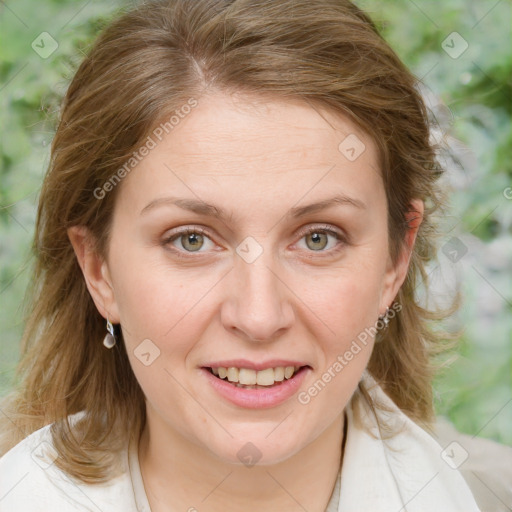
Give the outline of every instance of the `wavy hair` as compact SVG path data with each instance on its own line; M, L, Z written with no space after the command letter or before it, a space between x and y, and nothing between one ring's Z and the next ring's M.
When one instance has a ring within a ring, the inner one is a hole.
M425 267L435 254L433 212L441 205L435 151L429 141L429 121L414 75L409 72L364 12L347 0L169 0L146 3L117 17L101 34L78 69L65 96L38 207L34 246L36 265L34 271L31 308L23 338L18 385L1 407L10 419L2 418L0 454L37 429L50 423L54 444L61 456L55 463L69 474L89 483L106 481L112 474L117 452L139 435L145 423L145 399L132 371L122 340L111 352L102 346L105 322L92 301L66 231L72 226L86 226L94 236L99 254L107 254L112 214L119 186L98 200L94 191L103 186L143 143L153 129L192 97L198 100L208 91L242 91L277 98L295 98L348 117L374 140L378 148L381 172L387 198L390 253L395 262L406 237L411 199L420 198L427 205L415 244L407 277L395 300L403 307L376 343L367 369L393 400L412 419L426 426L433 418L432 381L432 354L441 350L444 338L430 324L435 314L422 307L416 291L419 282L426 279ZM67 416L81 411L86 413L72 429Z

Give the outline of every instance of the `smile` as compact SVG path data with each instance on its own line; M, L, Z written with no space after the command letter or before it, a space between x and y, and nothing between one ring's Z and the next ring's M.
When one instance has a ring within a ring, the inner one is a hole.
M292 378L302 367L300 366L278 366L264 369L259 371L247 368L227 367L213 367L209 368L212 374L222 380L226 380L236 386L248 389L256 389L262 387L267 388L271 386L278 385L284 381Z
M251 409L271 408L280 405L293 397L299 390L307 375L312 371L312 367L296 361L287 361L279 360L257 364L244 360L232 361L220 361L201 367L201 374L214 393L221 398L239 407Z

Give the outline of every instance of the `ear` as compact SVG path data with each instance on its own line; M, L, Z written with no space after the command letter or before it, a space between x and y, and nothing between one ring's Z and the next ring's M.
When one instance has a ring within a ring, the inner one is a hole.
M83 226L73 226L67 230L68 237L72 245L79 264L83 274L89 292L100 314L113 323L119 323L120 319L109 270L107 263L97 252L94 241L94 238L87 228Z
M380 315L384 314L387 307L390 307L404 281L405 281L414 245L418 231L423 219L424 208L424 204L422 200L416 199L411 201L409 209L405 216L407 225L407 229L400 253L396 262L393 263L390 256L388 256L388 265L384 280L380 306Z

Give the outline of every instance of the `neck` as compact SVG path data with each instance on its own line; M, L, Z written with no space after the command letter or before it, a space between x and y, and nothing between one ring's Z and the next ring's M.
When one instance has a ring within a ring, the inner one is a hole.
M230 464L220 460L208 451L194 444L178 434L169 432L163 437L158 425L146 425L139 444L139 462L152 512L176 510L211 512L231 510L244 510L248 512L266 510L324 512L328 504L336 482L341 461L341 448L343 440L343 415L339 415L334 422L311 443L286 460L273 465L257 465L250 467Z

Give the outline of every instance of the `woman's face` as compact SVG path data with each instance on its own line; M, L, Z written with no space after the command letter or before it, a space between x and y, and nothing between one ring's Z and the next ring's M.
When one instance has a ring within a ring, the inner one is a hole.
M131 364L147 400L148 422L227 461L239 463L246 454L266 465L287 459L312 442L340 417L358 383L372 351L371 328L392 301L403 278L403 272L391 262L388 249L387 206L374 143L351 122L300 102L270 101L250 96L216 94L200 98L196 107L164 135L132 171L122 180L115 208L108 257L102 272L112 291L96 301L122 329ZM255 383L262 385L247 387L235 382ZM222 368L231 368L224 380Z

